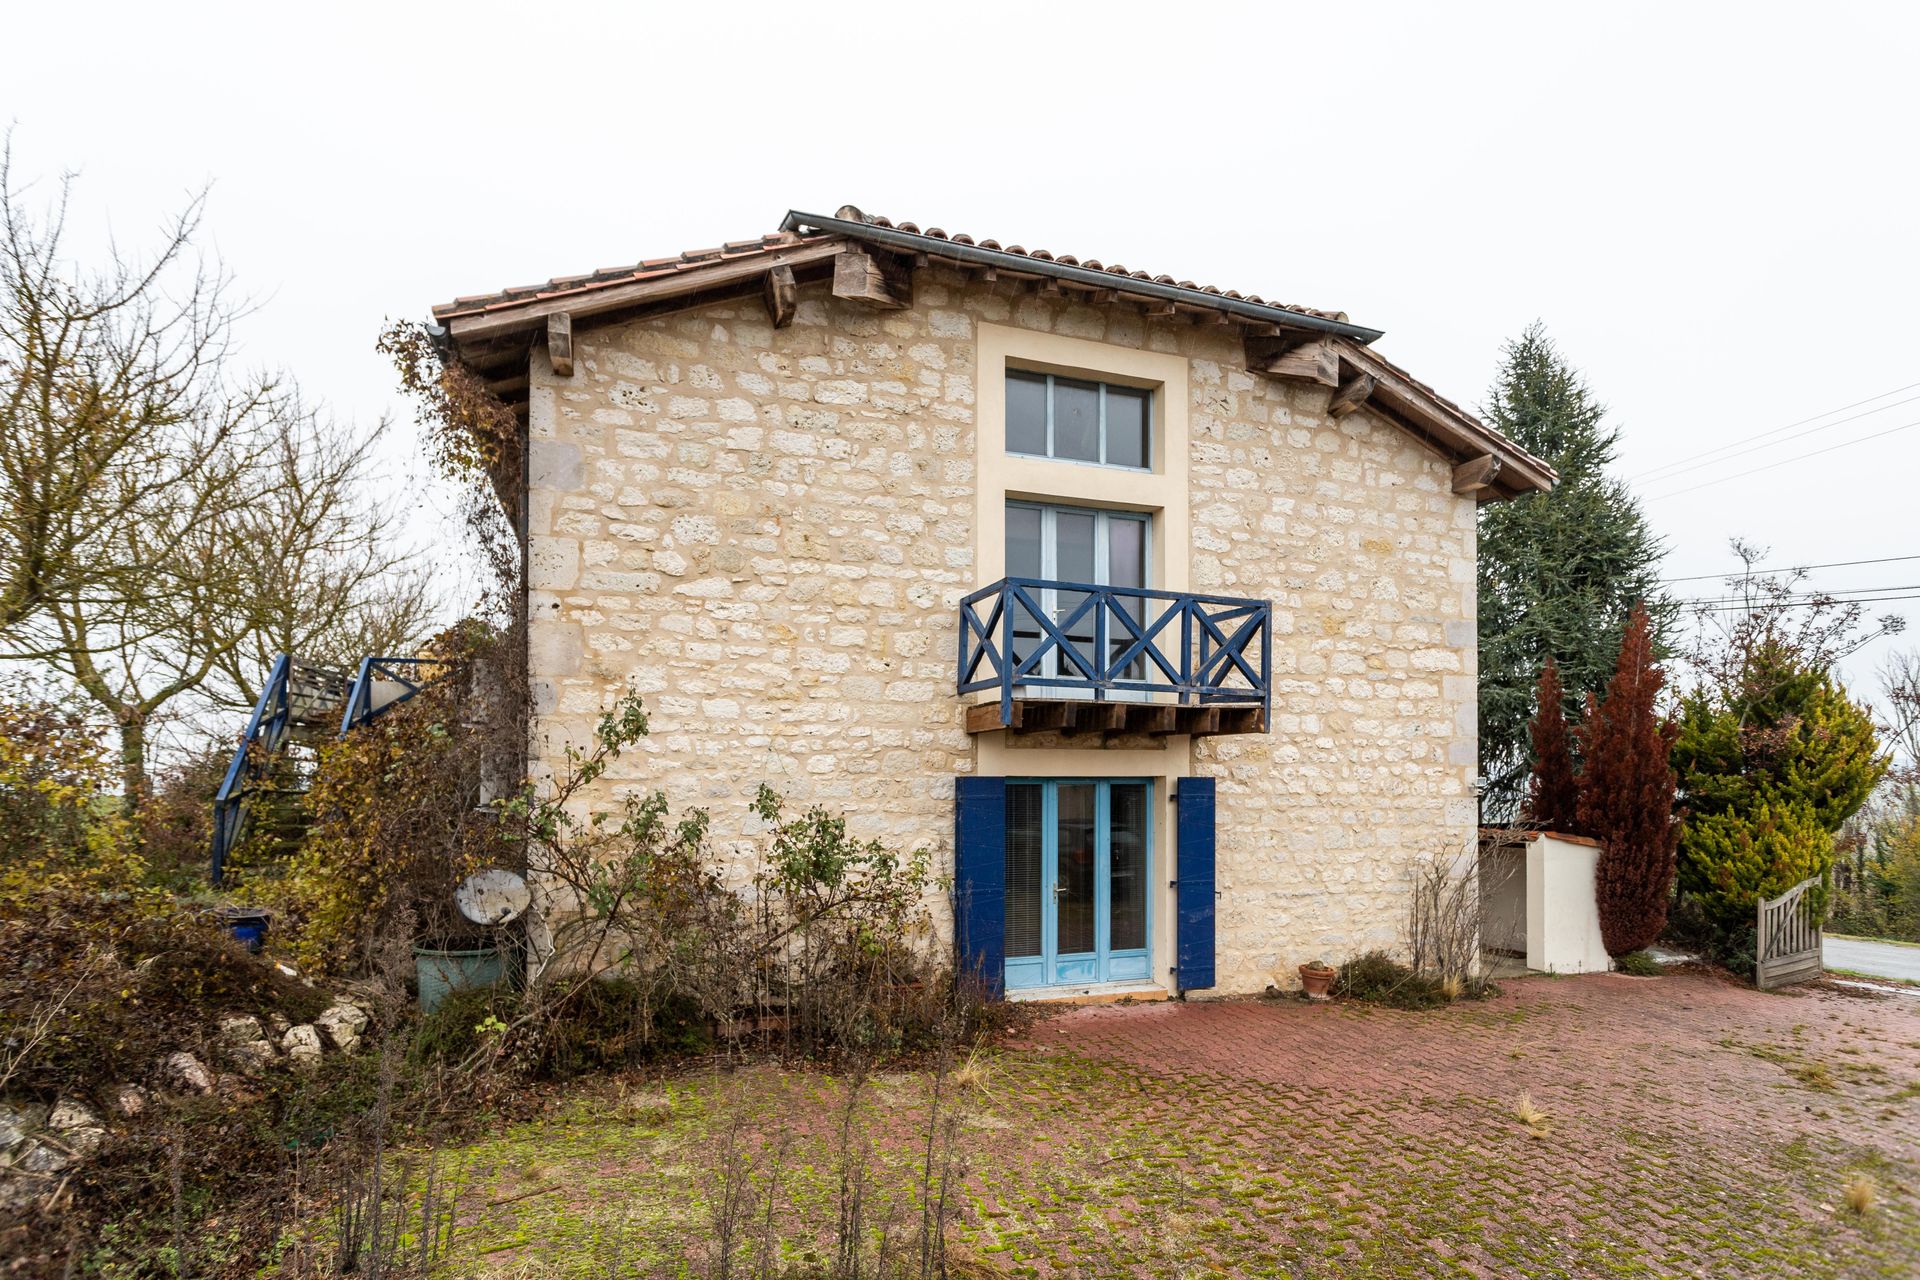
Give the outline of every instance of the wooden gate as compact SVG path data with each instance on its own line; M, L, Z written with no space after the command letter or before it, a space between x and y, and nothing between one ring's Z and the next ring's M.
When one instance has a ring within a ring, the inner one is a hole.
M1796 885L1778 897L1760 902L1757 909L1756 986L1765 990L1816 977L1822 972L1822 921L1813 919L1807 894L1821 882L1816 876Z

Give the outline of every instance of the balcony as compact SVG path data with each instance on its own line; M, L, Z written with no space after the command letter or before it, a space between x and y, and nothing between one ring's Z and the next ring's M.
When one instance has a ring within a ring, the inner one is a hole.
M1009 577L961 600L957 691L963 696L992 691L998 698L966 707L966 729L973 733L1002 730L1017 734L1037 733L1167 736L1266 732L1271 706L1271 604L1263 600Z

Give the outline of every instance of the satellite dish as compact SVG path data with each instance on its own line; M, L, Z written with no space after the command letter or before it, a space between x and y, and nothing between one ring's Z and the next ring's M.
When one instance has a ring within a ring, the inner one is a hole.
M500 925L512 921L526 911L531 901L531 893L524 879L515 873L502 869L489 869L470 876L456 890L454 897L461 914L471 922L483 925Z

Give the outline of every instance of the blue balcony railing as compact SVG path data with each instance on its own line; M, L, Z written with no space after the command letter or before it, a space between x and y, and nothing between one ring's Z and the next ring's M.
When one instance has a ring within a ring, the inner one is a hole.
M1014 724L1014 699L1058 690L1061 697L1083 697L1088 690L1093 700L1170 701L1182 705L1259 707L1266 721L1271 709L1271 604L1266 601L1138 588L1008 577L968 596L960 604L958 692L998 691L1001 725Z

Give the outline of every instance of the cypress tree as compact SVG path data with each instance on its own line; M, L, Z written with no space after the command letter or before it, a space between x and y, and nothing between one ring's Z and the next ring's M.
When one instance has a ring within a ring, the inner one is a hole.
M1665 676L1654 660L1651 620L1645 606L1636 603L1626 627L1613 676L1602 699L1588 695L1588 712L1581 727L1580 828L1602 843L1596 874L1596 896L1603 942L1610 955L1621 956L1645 947L1658 936L1666 924L1680 825L1673 812L1677 778L1669 761L1677 729L1662 719L1656 704Z
M1524 814L1531 825L1549 831L1578 834L1579 793L1565 713L1564 696L1556 662L1550 656L1542 668L1536 691L1536 711L1530 727L1534 760Z
M1656 566L1663 550L1624 482L1607 477L1619 437L1579 374L1558 352L1538 322L1504 348L1502 365L1483 412L1488 423L1556 468L1559 478L1553 491L1480 508L1478 565L1480 769L1487 782L1486 811L1490 819L1502 819L1520 807L1530 767L1528 733L1536 675L1551 655L1574 706L1601 689L1613 672L1626 616L1636 600L1648 605L1656 653L1663 651L1674 608L1657 590Z
M1689 814L1679 851L1681 885L1722 929L1746 928L1757 900L1778 895L1801 880L1830 874L1834 856L1833 836L1863 805L1890 767L1869 712L1850 698L1821 661L1771 638L1748 648L1721 687L1699 687L1681 700L1673 758ZM1825 907L1827 884L1813 896L1816 909Z

